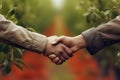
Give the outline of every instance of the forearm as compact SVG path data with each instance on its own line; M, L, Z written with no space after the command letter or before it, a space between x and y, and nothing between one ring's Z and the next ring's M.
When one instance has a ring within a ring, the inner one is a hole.
M90 53L93 54L94 54L100 50L105 47L113 44L116 43L120 42L120 17L118 17L114 19L105 24L101 25L96 28L92 28L88 30L83 32L82 34L87 44L87 48Z
M20 26L15 25L13 22L5 19L4 16L0 15L0 38L2 41L11 45L13 45L17 47L19 47L30 50L36 52L40 53L44 51L46 46L47 40L46 36L33 32L31 32L24 28Z

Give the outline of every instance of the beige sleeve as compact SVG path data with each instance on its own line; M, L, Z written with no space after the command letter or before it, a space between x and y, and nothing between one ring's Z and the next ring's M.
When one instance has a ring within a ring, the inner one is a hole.
M47 37L41 34L35 33L36 32L31 32L24 28L20 26L15 25L12 21L5 19L6 18L2 15L0 15L0 40L5 41L3 42L7 42L12 45L26 49L36 52L40 53L44 51L46 46L47 41Z

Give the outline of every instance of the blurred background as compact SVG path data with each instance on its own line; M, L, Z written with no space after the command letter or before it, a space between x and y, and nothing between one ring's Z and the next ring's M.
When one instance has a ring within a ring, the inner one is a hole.
M120 14L120 0L0 0L0 13L4 15L6 18L11 20L18 25L19 25L28 29L29 30L48 36L56 35L61 36L59 35L75 36L80 34L84 31L92 27L96 27L101 24L105 23L114 18L118 15ZM24 51L20 49L9 46L2 43L0 43L0 62L2 66L0 71L5 75L0 75L0 80L120 80L120 54L119 52L120 48L119 44L113 45L102 50L97 53L96 55L92 56L87 51L86 49L83 49L75 53L74 57L73 57L67 61L62 65L58 66L54 64L49 60L43 56L29 51ZM13 61L9 61L9 59L8 55L12 55L10 53L11 49L15 51L13 53L14 57ZM28 66L26 67L24 66L21 64L26 64ZM18 65L18 61L19 63L23 63ZM22 56L21 52L23 52ZM17 62L17 63L13 64L15 62Z

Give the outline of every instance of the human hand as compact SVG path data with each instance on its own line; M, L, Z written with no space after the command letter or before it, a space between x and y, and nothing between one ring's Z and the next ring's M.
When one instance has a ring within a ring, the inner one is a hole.
M60 43L62 43L68 47L72 50L72 54L73 53L79 50L80 49L85 48L86 47L86 43L84 37L81 35L79 35L74 37L62 36L60 37L55 39L54 42L51 43L54 45Z
M72 51L67 47L61 43L58 43L55 45L52 44L53 41L58 38L57 36L53 36L51 37L46 38L48 39L48 40L45 52L44 51L44 56L48 57L51 61L58 65L62 64L64 62L70 57L72 56Z

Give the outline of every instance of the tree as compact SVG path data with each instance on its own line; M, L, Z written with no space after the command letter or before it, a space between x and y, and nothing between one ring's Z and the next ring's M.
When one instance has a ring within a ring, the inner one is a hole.
M68 26L69 31L74 35L78 35L79 34L83 31L91 27L96 27L101 24L105 23L114 18L118 15L120 14L120 0L90 0L66 0L66 1L63 12L64 17L66 22ZM109 66L114 66L114 69L118 69L114 71L120 71L120 64L119 59L120 61L120 56L118 52L118 50L120 47L120 46L113 46L111 47L106 48L95 55L95 56L99 63L101 67L105 73L106 74L108 70L106 69L109 69ZM117 74L119 74L118 72Z

